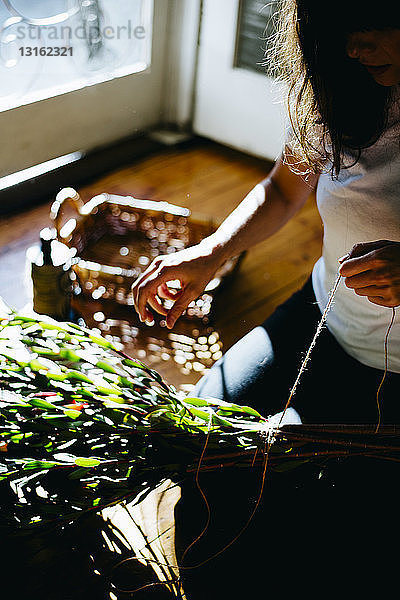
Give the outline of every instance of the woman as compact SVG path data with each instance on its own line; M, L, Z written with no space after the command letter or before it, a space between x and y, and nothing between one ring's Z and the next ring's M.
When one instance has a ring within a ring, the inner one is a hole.
M255 187L215 233L196 246L172 255L158 257L134 285L135 305L142 321L154 320L151 309L166 316L167 325L171 328L190 301L199 296L222 262L272 235L300 209L314 188L324 227L324 253L314 268L311 281L261 326L252 331L235 345L197 386L194 393L203 396L222 397L230 401L254 404L266 415L282 409L300 364L301 357L311 339L336 277L340 259L340 272L344 279L339 288L323 334L293 402L303 420L318 422L357 422L398 421L397 394L400 381L400 324L396 319L390 333L388 352L389 375L382 390L383 404L378 410L376 394L384 367L384 339L392 314L391 308L400 304L400 89L400 5L377 13L375 2L357 0L335 3L335 10L328 16L324 3L317 0L285 0L281 9L276 45L281 77L287 84L291 133L284 151L267 178ZM181 279L182 290L177 297L168 290L167 281ZM174 306L167 313L156 296L175 300Z
M381 3L379 8L370 0L337 0L330 11L322 0L284 0L280 6L276 44L280 75L287 85L288 108L291 126L287 144L268 177L255 187L215 233L198 245L173 255L158 257L134 286L135 305L142 321L153 320L151 309L165 315L168 327L172 327L189 302L198 296L223 261L276 233L301 207L314 189L324 226L323 252L307 284L262 324L236 343L197 385L194 394L254 405L266 415L283 409L303 355L311 340L339 270L343 279L308 368L292 401L303 421L318 423L397 423L400 416L400 324L395 317L388 343L388 372L378 408L376 395L385 367L385 338L394 308L400 304L400 4ZM278 589L288 596L288 586L321 597L322 589L315 583L318 575L343 595L350 595L350 584L360 592L371 591L374 581L387 588L391 577L381 571L380 555L386 559L383 515L391 513L384 485L368 487L370 479L361 477L362 467L350 479L353 484L350 496L348 482L342 490L329 484L304 493L304 479L267 488L267 513L252 522L242 540L239 557L226 552L224 565L211 560L208 571L186 576L201 593L196 597L205 597L207 584L224 574L220 589L227 585L228 573L232 574L230 597L254 596L261 576L262 597ZM239 484L227 494L214 527L221 527L221 517L230 510L223 541L231 539L238 528L238 515L244 514L233 503L242 492L245 505L249 495L247 484ZM175 298L168 289L167 281L180 278L183 290ZM156 297L175 299L173 308L166 312ZM208 499L213 509L226 482ZM205 539L202 558L211 555L214 548ZM182 507L178 526L192 521L193 512L186 518ZM383 493L385 512L371 492ZM262 554L253 550L257 539L262 545ZM260 573L253 572L255 559Z

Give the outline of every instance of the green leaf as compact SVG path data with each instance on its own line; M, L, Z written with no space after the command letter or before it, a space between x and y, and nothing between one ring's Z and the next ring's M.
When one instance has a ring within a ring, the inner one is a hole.
M118 408L131 408L131 405L126 403L126 399L119 397L121 396L112 396L110 393L106 399L102 399L102 401L106 407L107 406L113 407L113 404L117 405L119 405L114 407Z
M22 315L16 315L15 318L15 324L19 325L19 322L30 323L35 322L35 323L37 322L35 318ZM12 324L11 322L10 324Z
M99 346L105 349L114 349L114 345L110 342L106 340L103 338L89 334L89 336L90 340Z
M66 374L66 378L70 380L75 380L85 382L90 384L94 384L94 382L90 378L79 371L72 370L68 370Z
M211 421L210 420L210 413L195 408L191 408L189 409L191 413L191 414L207 422Z
M25 432L27 433L22 433L13 435L9 438L11 442L17 443L30 437L34 435L33 432Z
M66 409L65 408L64 413L67 417L73 418L71 419L76 419L82 416L81 412L77 410L70 409Z
M259 418L263 417L254 409L248 406L244 406L232 404L228 405L230 406L221 406L218 408L218 412L223 411L223 412L242 413L251 415Z
M120 389L111 387L107 387L102 385L96 385L98 391L102 394L109 396L115 394L121 395L123 393Z
M70 362L81 362L81 359L77 353L70 349L60 349L60 358L67 360Z
M32 406L43 409L50 410L54 411L59 409L60 408L42 399L36 398L31 398L33 399L28 399L29 402Z
M39 460L34 460L36 461L31 461L27 462L23 465L23 469L26 470L41 469L39 470L47 469L55 467L59 465L59 463L51 461Z
M122 362L126 365L139 368L141 369L145 368L145 365L142 363L138 361L133 360L128 358L124 358Z
M59 357L59 353L57 353L52 350L51 349L40 346L32 346L31 348L32 352L45 356L52 356L50 357L55 358Z
M67 375L63 373L59 373L47 372L45 374L48 379L56 381L64 381L67 379Z
M100 466L101 462L99 459L91 458L79 457L75 459L75 464L80 467L95 467Z
M168 412L170 412L170 408L168 407L162 407L148 413L146 417L148 419L158 418L159 416L163 415Z
M106 361L102 360L97 362L96 365L97 368L101 369L106 372L119 375L118 374L118 370L110 363Z
M199 398L184 398L183 403L192 405L198 407L205 406L209 406L209 402L207 400Z
M213 423L215 423L226 427L233 428L233 423L223 418L217 414L215 413L212 418Z
M244 413L252 415L259 418L263 418L261 414L257 411L251 407L247 406L242 406L241 408Z

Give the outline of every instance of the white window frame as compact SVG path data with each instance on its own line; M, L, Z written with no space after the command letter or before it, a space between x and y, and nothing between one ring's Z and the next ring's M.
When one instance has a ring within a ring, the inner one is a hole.
M156 127L165 122L175 122L182 126L187 125L191 118L193 87L193 76L196 59L197 40L200 8L200 0L154 0L152 56L151 67L144 71L128 75L9 110L0 113L0 128L2 143L0 147L0 178L47 161L79 151L89 151ZM185 43L185 52L180 51Z

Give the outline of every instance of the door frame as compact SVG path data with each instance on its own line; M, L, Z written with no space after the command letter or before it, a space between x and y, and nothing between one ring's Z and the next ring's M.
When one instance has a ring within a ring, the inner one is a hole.
M284 112L279 89L274 80L263 74L235 67L236 43L238 27L240 0L231 0L227 3L220 0L203 0L202 25L201 29L195 103L194 132L253 155L275 161L281 150L284 138Z

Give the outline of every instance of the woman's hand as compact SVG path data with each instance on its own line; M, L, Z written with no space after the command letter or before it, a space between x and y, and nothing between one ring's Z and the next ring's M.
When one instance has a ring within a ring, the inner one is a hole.
M142 322L154 322L154 317L149 307L158 313L166 316L166 323L168 328L172 328L181 314L193 300L199 297L224 260L217 251L213 250L203 242L197 245L169 255L163 255L156 257L143 274L134 282L132 289L135 307ZM167 282L179 280L181 288L174 292L168 287ZM163 307L161 299L173 300L174 304L169 310Z
M400 243L386 240L356 244L348 255L339 261L342 262L339 272L345 279L345 285L350 288L359 296L366 296L370 302L381 306L392 307L400 305Z

